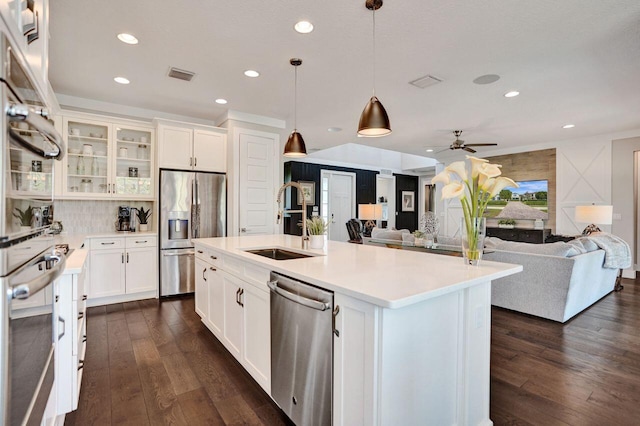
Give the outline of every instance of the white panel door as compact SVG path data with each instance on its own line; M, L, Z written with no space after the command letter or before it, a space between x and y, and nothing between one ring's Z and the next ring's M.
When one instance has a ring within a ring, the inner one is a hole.
M275 211L275 202L276 191L274 179L277 165L275 151L277 135L270 136L240 132L239 197L239 235L256 234L274 234L276 218Z
M90 278L88 289L88 297L93 298L120 295L125 293L125 281L124 252L122 249L113 249L109 250L91 250L90 259Z
M157 290L158 284L157 247L145 247L143 248L133 248L127 249L126 256L126 294Z
M194 130L193 139L193 145L194 169L199 171L226 172L226 136L222 134L218 133L200 130Z
M159 167L164 168L170 168L182 170L191 170L193 161L192 145L193 131L185 128L161 126L158 133Z
M321 172L323 185L326 182L328 186L328 219L330 223L328 234L330 240L347 242L349 239L346 224L350 219L356 217L355 208L355 187L356 177L354 173L338 172L324 170Z

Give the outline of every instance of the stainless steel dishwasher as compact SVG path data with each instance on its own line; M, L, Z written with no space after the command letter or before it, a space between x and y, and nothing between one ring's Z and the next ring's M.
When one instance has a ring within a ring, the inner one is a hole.
M270 303L271 314L271 394L277 403L293 422L300 426L331 425L332 402L333 326L333 293L276 273L271 272L269 284L271 291Z

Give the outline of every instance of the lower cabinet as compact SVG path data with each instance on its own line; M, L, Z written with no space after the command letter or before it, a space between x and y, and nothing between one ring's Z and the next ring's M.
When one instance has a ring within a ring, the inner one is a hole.
M232 267L221 266L227 258L220 254L211 255L202 251L202 255L196 254L196 311L201 317L203 322L262 387L269 394L271 381L270 374L271 365L270 356L270 294L266 284L270 271L253 267L244 269L236 264Z
M92 238L90 242L90 280L88 291L88 295L90 299L148 292L156 290L158 285L157 256L157 241L156 236L133 235L125 237L103 238Z
M55 373L57 388L57 414L61 415L76 410L78 406L78 401L82 379L86 346L86 301L85 284L87 274L85 265L80 273L63 275L58 280L57 284L59 327L57 331L58 339L56 350L56 360Z

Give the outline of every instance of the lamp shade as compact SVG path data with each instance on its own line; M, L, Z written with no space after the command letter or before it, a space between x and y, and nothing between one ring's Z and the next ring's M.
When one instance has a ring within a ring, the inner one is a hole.
M391 133L390 120L384 107L376 96L372 96L362 112L359 123L358 131L358 135L364 137L379 137L387 135Z
M289 137L287 142L285 146L283 155L286 157L291 157L296 158L305 157L307 154L305 143L300 133L295 129L294 130Z
M613 210L613 206L607 205L589 205L587 206L576 206L574 218L576 222L582 223L604 225L612 225Z
M360 204L358 207L358 218L361 220L378 220L382 219L382 206L378 204Z

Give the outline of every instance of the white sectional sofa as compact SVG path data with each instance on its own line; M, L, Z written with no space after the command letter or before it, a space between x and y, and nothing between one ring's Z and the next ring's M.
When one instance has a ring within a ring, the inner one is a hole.
M492 252L484 254L483 259L524 265L523 272L493 281L492 288L492 304L504 308L549 319L563 323L590 306L612 291L618 274L618 269L604 268L605 251L583 239L579 239L568 243L534 244L511 242L487 237L487 249Z

